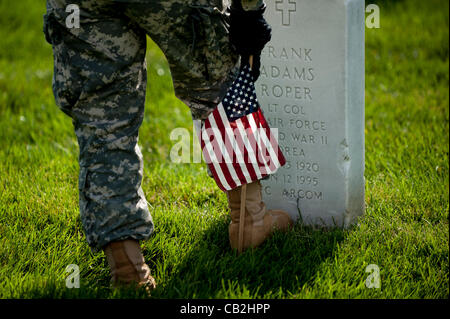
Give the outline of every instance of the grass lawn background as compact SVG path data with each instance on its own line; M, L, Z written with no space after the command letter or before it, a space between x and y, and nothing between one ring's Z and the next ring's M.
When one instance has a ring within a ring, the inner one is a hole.
M366 29L366 216L352 229L326 231L298 226L289 234L277 234L260 248L237 257L229 248L227 226L229 222L225 196L207 175L202 164L172 164L168 158L172 142L168 136L174 128L183 127L193 131L188 108L175 98L167 64L159 49L150 41L148 47L148 68L149 80L145 119L140 131L140 140L145 160L145 173L143 185L156 227L155 235L143 244L144 254L159 285L152 298L447 298L449 294L449 172L448 168L449 128L449 44L449 2L445 0L374 1L381 7L381 29ZM70 119L56 107L51 90L53 59L50 45L46 44L42 30L42 16L45 10L45 1L28 0L14 1L0 0L0 298L86 297L144 297L139 291L110 291L108 269L103 254L92 254L85 241L78 213L78 148ZM70 263L79 265L81 273L81 289L65 288L66 268ZM381 269L381 289L367 289L365 267L376 263Z

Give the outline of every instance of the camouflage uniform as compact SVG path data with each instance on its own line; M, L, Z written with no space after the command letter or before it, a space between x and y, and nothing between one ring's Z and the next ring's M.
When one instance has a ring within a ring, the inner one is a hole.
M88 243L95 252L111 241L133 238L138 240L147 239L153 231L153 223L141 185L143 170L142 154L138 146L138 131L143 119L146 83L146 35L150 36L160 47L168 59L174 84L176 96L189 106L194 119L202 118L217 105L236 74L238 57L230 46L224 20L227 0L47 0L47 14L44 17L44 31L47 41L52 44L54 56L53 92L58 106L72 118L80 149L79 199L81 219ZM68 4L77 4L80 10L80 28L66 28L66 19L72 12L65 12ZM260 7L262 0L243 0L245 10Z

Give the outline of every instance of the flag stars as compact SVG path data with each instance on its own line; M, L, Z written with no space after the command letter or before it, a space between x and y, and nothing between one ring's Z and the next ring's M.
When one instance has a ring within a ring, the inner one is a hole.
M226 94L226 96L223 100L223 104L225 112L230 120L235 120L242 117L247 115L255 111L259 108L256 97L255 88L248 68L243 69L240 75Z

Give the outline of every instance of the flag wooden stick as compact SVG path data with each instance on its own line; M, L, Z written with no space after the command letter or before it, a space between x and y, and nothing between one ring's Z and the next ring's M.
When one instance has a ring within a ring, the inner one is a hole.
M243 249L244 233L245 215L246 203L246 184L245 184L241 186L241 193L240 214L239 226L238 247L238 254L242 253Z
M244 233L245 219L246 199L246 189L247 185L245 184L241 186L241 193L240 214L239 226L238 243L238 254L242 253L243 249ZM253 55L250 55L249 60L249 64L251 69L253 66Z

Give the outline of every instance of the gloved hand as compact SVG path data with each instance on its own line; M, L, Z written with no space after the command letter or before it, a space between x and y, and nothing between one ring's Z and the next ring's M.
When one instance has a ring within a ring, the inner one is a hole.
M251 73L253 77L255 82L256 82L260 75L261 60L260 58L261 52L252 55L253 57L253 63L251 69ZM249 65L250 55L244 54L245 55L241 55L241 62L240 71L245 67L243 66Z
M253 54L253 65L252 69L254 80L256 81L260 74L260 57L262 49L271 38L271 33L272 29L265 19L263 15L266 8L265 6L257 10L246 11L243 9L240 1L234 1L229 9L230 13L230 41L240 55L242 60L241 67L248 65L249 56Z

